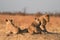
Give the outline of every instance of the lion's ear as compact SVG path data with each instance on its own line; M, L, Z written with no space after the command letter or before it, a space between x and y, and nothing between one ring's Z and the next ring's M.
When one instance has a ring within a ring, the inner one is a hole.
M7 22L9 20L6 19L5 21Z
M36 17L35 20L37 19Z

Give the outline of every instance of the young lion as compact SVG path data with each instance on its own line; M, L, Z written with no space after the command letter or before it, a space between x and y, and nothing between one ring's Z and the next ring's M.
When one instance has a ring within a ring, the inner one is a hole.
M13 26L12 21L13 20L7 20L6 18L6 33L8 34L12 33L10 34L17 34L18 30L17 28Z
M38 29L41 24L39 21L39 18L38 21L35 17L35 19L30 26L29 25L28 32L31 34L39 32L38 31Z
M33 34L34 32L37 33L37 28L36 27L40 26L40 24L39 19L38 21L35 17L35 19L32 23L31 25L27 26L26 25L20 26L20 29L23 30L28 29L26 30L30 33L28 34Z
M38 18L37 17L37 21L38 19L41 24L39 28L40 28L40 31L44 30L42 31L47 32L45 25L46 27L46 25L49 21L49 16L50 15L46 14L42 16Z

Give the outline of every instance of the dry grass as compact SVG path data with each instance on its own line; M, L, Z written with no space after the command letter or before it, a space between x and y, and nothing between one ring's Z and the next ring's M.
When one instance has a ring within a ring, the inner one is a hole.
M50 32L52 33L50 33L46 34L48 33L44 34L45 33L41 34L37 34L31 35L28 33L22 33L25 35L18 34L7 36L6 35L4 32L5 32L4 27L5 29L5 20L8 19L12 19L14 24L19 27L20 25L24 26L23 25L29 26L33 21L36 16L26 16L14 15L0 15L0 40L60 40L60 34L58 34L56 33L60 33L60 17L51 16L50 18L50 22L46 25L46 29ZM29 25L26 25L27 24Z

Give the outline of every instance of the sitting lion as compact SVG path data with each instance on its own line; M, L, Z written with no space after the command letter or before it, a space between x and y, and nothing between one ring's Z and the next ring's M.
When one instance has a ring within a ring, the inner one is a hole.
M40 33L43 29L44 32L47 32L45 25L46 27L46 25L49 21L49 15L47 14L44 15L40 17L35 19L40 20L38 21L42 24L38 27L40 28Z
M27 29L27 31L31 34L35 33L33 32L37 33L37 30L36 25L37 27L40 26L39 20L36 20L36 17L33 22L28 26L25 26L28 24L20 26L20 29L23 30Z
M38 29L41 24L39 21L39 18L38 21L35 17L35 19L32 23L28 28L28 32L31 34L36 33L38 32L37 27Z

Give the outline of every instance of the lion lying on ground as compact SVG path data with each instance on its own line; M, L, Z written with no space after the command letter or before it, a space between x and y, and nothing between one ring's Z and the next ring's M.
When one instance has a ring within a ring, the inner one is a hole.
M18 28L16 27L12 24L12 20L7 20L6 18L6 27L5 27L7 35L8 34L17 34L18 32Z

